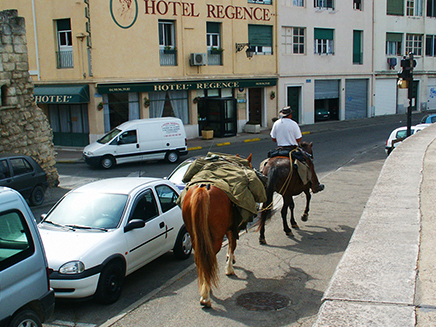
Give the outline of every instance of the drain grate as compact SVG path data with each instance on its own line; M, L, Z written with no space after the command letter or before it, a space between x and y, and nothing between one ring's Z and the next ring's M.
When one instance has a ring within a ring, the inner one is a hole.
M249 292L241 295L237 297L236 301L237 305L241 306L246 309L254 311L267 311L278 310L283 308L287 306L290 302L289 298L285 296L276 293L270 292Z

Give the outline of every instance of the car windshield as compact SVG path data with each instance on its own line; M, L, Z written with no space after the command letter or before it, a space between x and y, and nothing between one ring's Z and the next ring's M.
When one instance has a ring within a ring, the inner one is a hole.
M117 135L122 131L114 127L114 129L112 130L108 133L98 140L97 141L98 143L105 144L109 142Z
M73 192L68 194L58 204L47 216L43 221L55 225L111 229L116 228L118 225L127 202L128 196L124 194L90 193Z
M192 163L192 161L186 161L182 163L170 174L170 175L168 178L170 181L177 185L182 183L182 178L183 180L184 175L189 167Z

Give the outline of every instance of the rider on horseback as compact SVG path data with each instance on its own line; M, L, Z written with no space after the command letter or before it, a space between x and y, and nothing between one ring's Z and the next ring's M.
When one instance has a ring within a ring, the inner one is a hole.
M291 107L288 106L281 109L279 113L280 113L281 118L274 122L270 135L273 141L277 143L278 148L278 152L283 152L283 150L292 151L297 149L302 139L302 134L300 128L296 122L292 118L292 112ZM313 165L312 168L307 167L307 169L310 169L312 183L311 188L314 194L324 189L324 185L319 184ZM305 169L304 162L302 164L298 164L299 170ZM302 156L295 155L294 157L301 162ZM270 157L275 155L269 155Z

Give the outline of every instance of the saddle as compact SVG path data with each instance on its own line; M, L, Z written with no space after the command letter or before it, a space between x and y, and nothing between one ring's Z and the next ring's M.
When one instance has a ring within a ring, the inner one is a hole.
M296 170L298 173L304 185L311 181L311 173L310 169L302 152L298 147L279 147L269 151L268 154L268 158L278 157L276 156L290 157L291 165L291 174L292 170ZM262 170L262 164L265 165L269 159L267 159L261 164Z
M285 147L287 148L282 147L278 147L278 148L268 151L268 158L271 158L279 156L289 157L290 152L291 154L292 159L293 163L296 159L297 160L301 162L305 162L305 160L304 156L298 148L296 146L293 150L291 147Z

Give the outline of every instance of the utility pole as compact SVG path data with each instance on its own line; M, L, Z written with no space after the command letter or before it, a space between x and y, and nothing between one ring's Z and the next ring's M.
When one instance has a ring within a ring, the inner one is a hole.
M412 108L413 90L413 70L416 65L416 60L414 60L414 54L409 52L409 59L404 56L401 62L402 71L398 75L400 79L399 85L402 85L401 80L405 81L408 89L408 97L409 103L407 111L407 137L411 135Z

